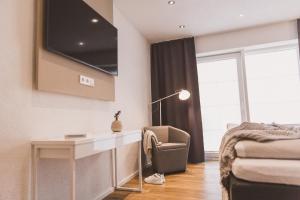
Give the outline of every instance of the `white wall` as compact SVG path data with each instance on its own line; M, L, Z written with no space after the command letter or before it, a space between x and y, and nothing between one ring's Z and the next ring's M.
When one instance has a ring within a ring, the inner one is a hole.
M298 38L297 31L297 27L296 20L292 20L294 21L289 21L273 24L262 26L255 27L233 31L215 34L200 36L196 37L195 40L196 46L196 50L197 54L207 52L238 48L243 47L262 44L266 43L270 43L283 41L296 39Z
M116 81L116 102L104 102L76 97L36 91L33 84L34 74L34 0L21 1L17 0L0 0L0 7L0 91L0 200L27 200L30 192L29 180L30 176L30 140L34 138L51 138L60 137L68 133L100 133L109 129L115 111L122 110L121 118L125 129L138 129L149 124L148 105L150 98L150 71L149 44L145 39L123 16L116 8L113 21L119 30L119 75ZM112 183L110 173L110 153L103 153L99 155L78 161L77 173L78 177L78 199L87 200L91 199L110 188ZM57 162L50 161L41 161L40 166L45 169L40 171L40 199L55 200L68 199L67 192L68 188L67 181L67 163L63 161ZM136 170L136 165L134 151L138 148L134 145L121 151L121 177L126 177Z

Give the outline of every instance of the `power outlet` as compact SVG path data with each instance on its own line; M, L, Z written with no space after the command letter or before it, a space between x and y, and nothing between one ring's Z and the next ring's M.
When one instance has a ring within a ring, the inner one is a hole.
M95 80L92 78L86 76L80 75L80 84L91 87L94 87L95 85Z

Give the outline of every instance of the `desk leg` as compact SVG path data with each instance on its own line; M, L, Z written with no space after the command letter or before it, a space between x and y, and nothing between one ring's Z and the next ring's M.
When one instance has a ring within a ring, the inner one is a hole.
M70 157L70 163L71 171L70 175L71 175L70 183L71 187L70 194L70 198L71 200L75 200L76 198L76 162L74 158L74 157L73 155L71 159Z
M134 188L124 187L118 185L117 174L117 168L118 170L117 161L117 154L115 149L115 178L116 184L115 189L118 190L125 191L138 192L142 192L142 170L141 153L142 142L140 140L138 143L138 161L139 181L138 188Z
M31 163L32 171L32 200L37 200L38 198L38 175L37 177L38 169L38 150L33 144L32 146L31 152L32 156L32 165Z
M112 149L112 169L113 167L112 171L113 183L113 187L115 187L116 189L117 185L117 165L116 167L117 163L117 157L116 153L117 155L116 149Z

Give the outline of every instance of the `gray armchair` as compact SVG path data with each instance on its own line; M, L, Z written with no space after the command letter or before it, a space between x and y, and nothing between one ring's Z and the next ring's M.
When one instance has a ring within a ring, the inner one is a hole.
M168 173L184 171L186 170L188 155L190 143L190 135L184 131L170 126L154 126L152 127L146 127L145 130L150 130L154 132L157 137L159 142L162 142L162 144L157 146L153 139L152 142L153 147L152 152L152 166L154 170L158 173Z

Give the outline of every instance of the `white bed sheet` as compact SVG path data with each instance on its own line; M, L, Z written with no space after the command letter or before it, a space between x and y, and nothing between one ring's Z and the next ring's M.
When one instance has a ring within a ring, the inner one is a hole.
M237 178L245 180L254 182L269 183L275 183L280 184L295 185L300 186L300 160L288 160L266 159L247 159L237 158L233 163L232 168L232 172Z
M237 155L237 157L244 158L262 158L289 159L299 159L300 161L300 139L296 139L298 140L282 140L269 142L261 143L253 141L241 141L236 144L235 148Z

